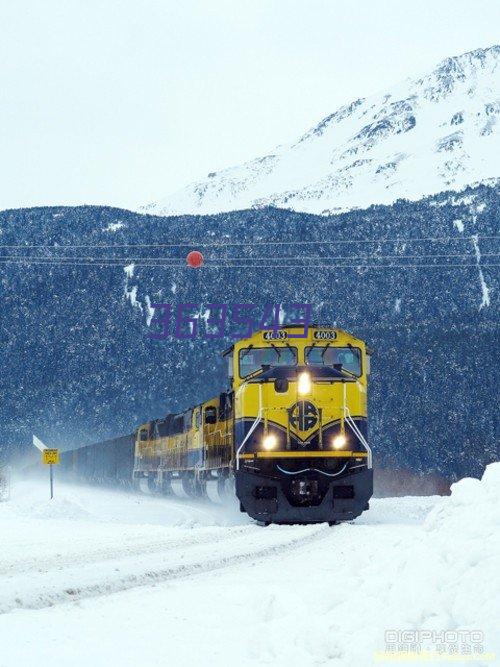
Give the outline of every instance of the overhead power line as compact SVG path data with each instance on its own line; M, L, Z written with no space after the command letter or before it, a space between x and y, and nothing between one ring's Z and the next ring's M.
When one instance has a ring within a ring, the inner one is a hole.
M319 255L313 256L306 255L282 256L258 256L228 257L224 256L213 258L205 257L205 263L215 263L243 261L253 262L268 261L315 261L338 260L348 261L357 260L394 260L448 258L468 258L475 259L475 253L473 249L467 253L424 254L408 255L404 254L386 255L367 254L350 256L346 255L323 256ZM11 255L0 255L0 260L39 260L49 262L67 261L69 263L77 261L126 263L143 262L160 262L185 264L185 257L147 256L120 257L112 256L75 256ZM487 253L481 252L481 257L499 257L500 253Z

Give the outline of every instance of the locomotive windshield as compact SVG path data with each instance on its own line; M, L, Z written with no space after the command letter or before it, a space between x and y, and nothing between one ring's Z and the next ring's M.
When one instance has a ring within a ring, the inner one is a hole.
M240 377L244 378L259 369L264 365L277 366L293 366L297 365L297 348L289 346L283 347L274 346L261 348L256 348L250 347L241 349L239 353L239 369Z
M338 364L342 365L343 369L357 376L361 376L361 353L359 348L349 347L336 347L329 345L316 346L306 347L305 352L305 358L306 364L316 366L332 366Z

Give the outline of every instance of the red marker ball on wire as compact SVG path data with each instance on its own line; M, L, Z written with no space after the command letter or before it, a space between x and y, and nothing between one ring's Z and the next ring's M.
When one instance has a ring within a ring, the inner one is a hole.
M187 265L192 268L200 268L204 262L204 258L202 253L196 250L194 250L189 252L186 258Z

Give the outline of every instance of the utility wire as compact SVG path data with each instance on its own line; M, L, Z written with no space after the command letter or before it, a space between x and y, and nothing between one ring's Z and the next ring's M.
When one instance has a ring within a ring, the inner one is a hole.
M308 256L304 255L265 257L254 256L205 258L205 263L220 262L250 261L252 262L289 260L293 261L340 260L392 260L442 258L475 258L475 254L472 249L469 253L426 254L408 255L403 254L389 255L380 255L370 254L360 255ZM185 264L185 257L145 257L136 256L132 257L100 256L52 256L34 255L30 256L24 255L0 255L0 260L32 260L55 261L110 261L122 263L131 262L178 262ZM499 257L500 253L487 253L481 252L481 257Z

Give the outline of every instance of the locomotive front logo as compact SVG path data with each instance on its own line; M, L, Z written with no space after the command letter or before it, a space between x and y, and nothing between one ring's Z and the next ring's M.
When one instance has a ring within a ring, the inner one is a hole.
M305 401L299 401L290 408L290 415L289 419L292 427L299 431L307 431L315 427L318 421L318 411L314 404L309 401L303 400Z

